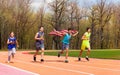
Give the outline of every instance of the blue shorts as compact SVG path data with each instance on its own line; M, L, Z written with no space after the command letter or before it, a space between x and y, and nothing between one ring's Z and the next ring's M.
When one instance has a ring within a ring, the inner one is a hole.
M36 44L36 50L42 50L40 49L44 48L44 43L36 42L35 46Z
M62 44L62 50L69 49L69 44L63 43Z

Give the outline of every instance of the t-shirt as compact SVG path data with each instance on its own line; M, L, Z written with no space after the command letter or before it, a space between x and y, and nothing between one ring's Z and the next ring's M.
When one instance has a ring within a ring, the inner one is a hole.
M8 49L11 50L12 48L16 48L16 38L14 37L10 37L8 38L9 42L13 42L9 44L8 45Z
M67 35L66 33L62 41L62 42L66 44L69 44L70 42L71 35L67 33Z

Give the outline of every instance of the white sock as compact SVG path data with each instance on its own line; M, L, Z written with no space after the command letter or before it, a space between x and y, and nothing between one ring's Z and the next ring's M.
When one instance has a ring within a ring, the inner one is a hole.
M85 57L88 58L88 56Z

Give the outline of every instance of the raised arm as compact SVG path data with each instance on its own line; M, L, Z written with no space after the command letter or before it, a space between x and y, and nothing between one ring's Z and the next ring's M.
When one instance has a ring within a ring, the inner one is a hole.
M78 30L76 33L72 34L72 36L76 36L78 34Z
M61 32L60 32L55 29L53 31L59 34L61 34Z

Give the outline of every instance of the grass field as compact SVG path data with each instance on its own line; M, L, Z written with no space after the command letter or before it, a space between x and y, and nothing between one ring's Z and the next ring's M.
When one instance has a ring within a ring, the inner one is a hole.
M120 49L109 49L111 50L107 49L102 50L98 49L99 50L91 50L91 53L89 57L92 58L106 59L115 59L120 60ZM79 53L79 50L69 50L69 56L74 57L78 57ZM45 55L48 55L57 56L58 52L59 51L45 51ZM85 57L86 51L84 51L82 57ZM34 54L34 52L30 52L30 54ZM64 53L63 56L65 55Z

